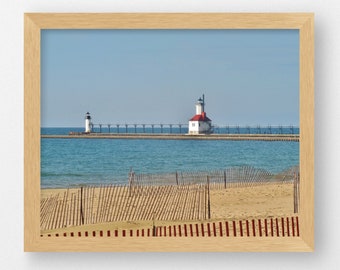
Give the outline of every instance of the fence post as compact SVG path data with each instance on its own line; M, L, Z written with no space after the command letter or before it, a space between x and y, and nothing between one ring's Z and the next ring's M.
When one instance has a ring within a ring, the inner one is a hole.
M289 223L289 219L287 216L286 220L287 226L287 236L290 236L290 228Z
M129 198L131 195L131 168L130 171L128 175L128 180L129 194Z
M264 219L265 225L265 236L268 236L268 230L267 219Z
M203 237L204 235L204 225L205 224L201 223L201 233Z
M262 237L262 232L261 219L258 219L258 223L259 229L258 227L259 231L259 236Z
M273 218L271 218L271 236L274 236L273 225Z
M176 170L176 183L178 187L178 172Z
M224 187L226 190L226 171L224 169Z
M294 171L294 213L298 213L298 202L299 204L298 199L299 195L298 194L298 186L299 178L298 173L297 175Z
M242 220L239 221L240 231L240 236L243 237L243 227Z
M80 202L81 200L80 205L80 210L81 220L81 224L84 225L84 221L83 206L83 188L81 185L81 189L80 196L81 194Z
M211 217L210 208L210 183L209 176L207 176L207 181L208 195L208 219L212 218Z
M298 172L297 175L297 197L298 205L298 209L299 211L300 197L300 172Z
M253 218L252 220L252 224L253 236L256 236L255 224L255 220Z

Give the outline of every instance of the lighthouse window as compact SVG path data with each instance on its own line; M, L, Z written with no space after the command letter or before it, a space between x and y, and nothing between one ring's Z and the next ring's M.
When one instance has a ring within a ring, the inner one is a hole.
M192 123L192 127L195 127L195 123Z

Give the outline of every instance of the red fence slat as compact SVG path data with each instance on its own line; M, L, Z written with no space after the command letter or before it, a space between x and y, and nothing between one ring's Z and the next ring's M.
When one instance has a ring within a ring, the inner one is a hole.
M263 237L261 236L272 237L294 237L299 236L299 223L298 216L292 216L290 217L270 218L270 220L266 219L236 220L231 220L232 228L229 228L229 222L225 220L225 233L222 221L201 223L201 226L197 223L181 224L165 226L153 226L153 228L141 229L136 229L120 230L123 237L129 236L130 237L136 236L138 237L143 236L153 237L151 236L170 237L189 237L200 236L204 237L206 232L208 237L214 236L227 237L231 236L235 237L239 236L244 237L256 236ZM83 236L88 237L90 232L94 238L96 236L103 237L104 235L111 238L111 231L107 230L105 233L102 229L98 231L77 231L60 233L60 235L72 237L76 236L80 237ZM46 234L42 234L41 237L47 236L50 237L54 236L59 238L59 233L50 233ZM115 237L118 237L118 229L113 231Z
M229 237L229 224L227 220L225 224L226 228L226 236Z

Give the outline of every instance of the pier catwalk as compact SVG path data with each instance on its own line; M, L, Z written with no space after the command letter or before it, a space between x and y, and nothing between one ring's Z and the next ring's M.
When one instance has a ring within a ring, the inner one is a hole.
M170 140L247 140L270 141L299 141L299 134L213 134L205 135L173 134L151 134L137 133L129 134L125 133L123 134L101 133L91 133L87 134L76 133L68 135L41 135L41 138L69 139L154 139L161 140L159 139Z

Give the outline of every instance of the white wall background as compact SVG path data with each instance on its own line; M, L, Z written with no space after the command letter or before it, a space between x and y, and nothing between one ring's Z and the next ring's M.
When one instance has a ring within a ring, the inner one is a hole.
M340 2L336 0L321 1L295 0L126 0L31 0L27 1L11 0L0 0L0 118L0 153L1 163L0 186L0 269L163 269L216 269L220 268L241 269L339 269L340 265L340 233L340 181L338 164L340 152L339 136L340 112L340 80ZM154 254L133 253L95 253L91 254L73 253L23 253L23 16L23 12L315 12L316 47L315 94L315 189L315 253L288 253L263 254L257 253L244 254L240 253L185 253L181 254L173 253Z

